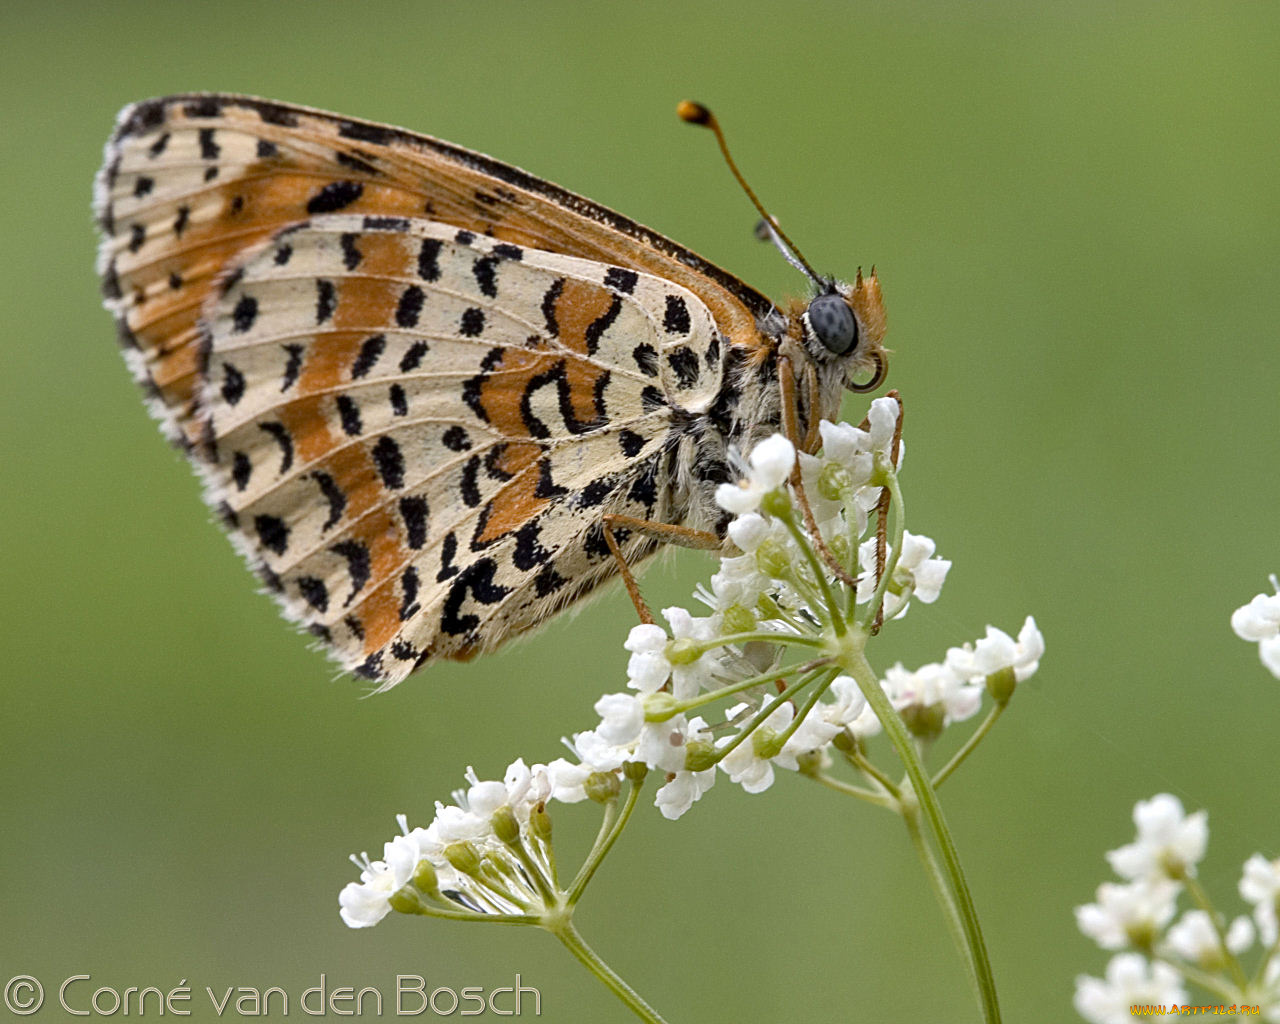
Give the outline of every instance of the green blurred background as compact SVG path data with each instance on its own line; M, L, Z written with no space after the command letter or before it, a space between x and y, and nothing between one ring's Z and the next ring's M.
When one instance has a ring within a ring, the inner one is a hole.
M979 906L1008 1021L1069 1021L1074 975L1101 972L1105 958L1075 931L1072 912L1108 874L1101 853L1129 839L1132 802L1166 789L1210 813L1213 840L1203 877L1233 914L1239 865L1250 852L1280 853L1275 753L1280 689L1227 621L1280 568L1277 397L1280 393L1280 8L1273 4L675 4L38 4L9 0L0 16L4 114L0 539L4 693L0 724L0 977L33 973L49 987L75 973L112 987L193 985L198 1019L213 1019L202 987L352 985L393 990L395 973L425 974L431 986L535 984L546 1021L628 1020L628 1013L543 933L392 918L370 932L347 931L335 907L351 850L379 851L399 810L424 823L469 765L492 777L512 759L557 757L560 735L591 725L594 697L621 684L631 609L619 591L491 658L437 668L371 700L282 622L206 514L194 477L145 415L98 302L89 186L117 108L134 99L188 89L244 91L412 127L510 160L656 227L780 298L802 282L750 233L755 218L705 135L676 121L674 103L692 96L716 108L748 176L813 262L843 275L877 263L891 316L892 382L907 400L909 522L956 562L940 605L918 608L874 645L876 663L920 665L993 623L1013 631L1033 613L1049 640L1044 666L973 761L942 793ZM604 866L578 915L585 936L672 1021L976 1020L960 964L898 821L787 776L759 797L722 782L679 824L644 810ZM708 563L682 552L647 575L654 604L683 602ZM555 821L571 851L592 826L593 811L566 808Z

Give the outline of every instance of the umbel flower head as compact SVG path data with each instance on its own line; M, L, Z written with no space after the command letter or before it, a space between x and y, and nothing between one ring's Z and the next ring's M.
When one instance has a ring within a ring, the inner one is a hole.
M552 806L592 799L605 810L601 836L613 836L622 827L647 774L661 780L652 799L665 818L679 818L723 776L749 793L764 793L783 772L812 778L884 806L896 804L898 788L869 762L865 744L891 716L920 745L979 712L990 693L995 716L1036 668L1045 646L1033 619L1027 619L1016 639L990 626L984 639L949 650L944 659L911 670L898 663L877 677L863 651L882 624L900 619L914 601L936 602L952 563L937 556L934 540L906 531L897 477L902 463L899 403L891 397L875 400L862 427L822 422L823 454L801 454L780 434L764 440L737 462L742 479L717 488L716 500L732 517L726 530L733 545L695 596L703 608L670 607L631 629L623 645L627 655L625 687L595 700L596 723L565 740L572 756L541 765L514 761L501 782L468 776L469 784L424 827L411 828L402 815L401 834L385 844L382 859L355 858L361 877L342 890L342 918L355 928L378 923L390 910L471 919L549 921L570 910L613 838L599 840L575 884L562 888L556 874L550 828ZM874 783L867 791L832 781L827 772L838 760ZM627 811L616 810L625 789Z

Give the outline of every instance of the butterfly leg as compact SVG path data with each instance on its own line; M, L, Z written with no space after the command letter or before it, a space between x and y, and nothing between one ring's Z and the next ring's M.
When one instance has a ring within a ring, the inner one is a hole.
M877 581L883 573L887 556L887 522L891 498L888 487L882 489L877 505L876 551L877 565ZM903 424L904 410L900 395L896 389L888 392L888 397L893 397L898 404L898 412L891 449L891 461L896 466L899 456ZM872 623L871 630L872 636L877 634L883 622L883 601ZM869 421L863 425L869 428Z
M649 535L664 542L699 550L719 550L724 544L715 534L673 524L667 524L619 514L607 514L601 519L605 540L617 564L629 596L642 623L651 625L655 620L642 596L639 587L614 535L614 529L624 529Z
M816 449L819 436L816 419L812 417L802 443L800 439L797 418L797 405L796 384L792 362L785 354L778 359L779 378L782 418L784 433L798 451L812 451ZM821 536L803 484L800 465L798 457L790 481L802 512L806 528L823 560L837 577L848 586L856 590L858 581L844 568Z

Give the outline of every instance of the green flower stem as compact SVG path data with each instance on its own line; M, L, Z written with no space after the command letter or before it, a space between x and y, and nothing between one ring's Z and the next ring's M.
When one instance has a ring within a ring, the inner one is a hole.
M421 915L447 920L508 925L530 925L541 926L543 922L541 915L495 913L480 913L460 911L453 911L442 908L424 905L424 907L416 912Z
M1207 893L1195 878L1188 876L1183 880L1193 900L1201 910L1207 913L1218 939L1220 949L1225 959L1233 981L1240 990L1244 991L1248 985L1248 979L1241 964L1227 946L1226 933L1221 917L1215 910Z
M607 814L601 830L566 894L567 905L571 908L575 905L593 875L625 827L638 801L642 783L632 783L629 790L623 807L620 813Z
M716 751L715 761L719 763L739 745L752 735L757 728L783 703L790 700L822 675L822 669L818 668L808 673L766 704L753 716L749 725L739 731L738 735L728 744Z
M965 948L964 927L955 902L947 886L947 880L942 871L934 852L920 826L919 804L908 790L896 805L942 909L954 942L960 950ZM965 957L967 973L976 995L980 994L980 986L972 957Z
M656 1024L666 1024L665 1019L637 993L588 946L574 927L569 915L564 915L554 921L545 922L543 927L561 941L580 962L621 1000L639 1019Z
M978 729L973 732L965 743L942 769L937 772L933 779L933 786L936 790L963 762L972 752L994 725L1008 705L996 703Z
M508 845L508 849L513 850L538 892L544 904L552 902L555 897L553 883L544 873L541 866L530 856L529 852L522 841L518 841L513 845Z
M823 773L819 773L809 776L816 781L837 792L874 805L886 808L895 808L899 805L896 798L887 794L864 789L845 782Z
M997 1024L1001 1019L994 979L977 914L956 849L939 803L904 724L890 703L860 646L847 646L841 653L841 666L853 676L881 722L886 734L902 762L940 855L945 876L960 919L964 942L963 949L971 963L984 1019L988 1024Z
M856 750L849 752L842 752L847 761L858 770L872 779L896 802L901 794L898 785L884 774L869 760Z
M757 642L780 645L792 645L810 648L820 648L825 645L820 637L763 631L751 631L723 636L704 644L698 645L699 654L722 647Z
M891 508L897 508L892 520L892 536L889 540L890 553L883 572L877 582L877 587L860 620L860 624L865 628L869 629L882 605L889 583L895 571L902 548L903 535L905 527L905 506L896 471L891 466L885 469L886 482L891 498Z
M823 671L818 671L814 678L820 680L817 685L813 687L804 704L796 712L791 723L785 731L779 735L778 742L784 746L803 723L810 711L826 691L838 673L838 669L831 667ZM794 696L794 692L790 689L784 694Z
M782 519L786 527L804 554L813 575L821 591L823 600L822 606L829 610L830 619L837 636L844 636L848 628L839 610L840 606L836 600L828 579L828 570L819 558L808 536L791 514Z
M717 702L726 697L776 680L809 671L827 662L820 660L795 664L763 673L675 704L670 714L686 713Z
M1222 999L1224 1003L1242 1003L1247 1001L1247 989L1237 989L1226 983L1225 979L1208 973L1180 960L1172 960L1154 953L1151 958L1156 962L1162 962L1172 967L1186 978L1206 991L1214 994Z

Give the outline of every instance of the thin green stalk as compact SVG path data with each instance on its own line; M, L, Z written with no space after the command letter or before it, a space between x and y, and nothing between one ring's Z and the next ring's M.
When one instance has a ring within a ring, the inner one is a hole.
M621 811L612 821L608 820L608 831L602 828L592 849L584 861L566 894L567 903L571 907L575 905L590 880L626 825L638 801L642 782L635 782L630 785L625 802Z
M844 636L848 628L839 611L840 606L836 601L827 576L828 571L819 558L807 535L790 514L782 520L804 554L821 592L823 600L822 604L829 612L832 626L838 636Z
M859 623L868 630L881 606L901 553L903 536L905 528L905 507L896 472L891 468L886 471L887 481L884 486L888 487L891 497L891 511L895 510L892 519L892 537L889 542L890 552L883 572L877 582L877 586Z
M944 871L960 917L964 939L964 951L971 961L983 1014L987 1024L997 1024L1001 1019L994 979L977 914L957 852L939 803L904 724L879 685L879 681L861 650L850 648L843 652L841 664L855 679L880 720L887 736L901 760L938 849Z
M1248 979L1241 964L1228 948L1226 932L1221 919L1215 910L1207 893L1194 877L1187 877L1183 880L1194 902L1207 914L1217 937L1221 952L1224 956L1233 981L1240 990L1244 991L1248 984Z
M944 767L936 773L933 779L933 785L936 790L963 762L972 752L990 730L1006 708L1008 704L995 704L982 724L970 736L963 746L958 750Z
M638 1018L651 1024L666 1024L665 1019L637 993L588 946L574 927L570 918L566 915L556 921L543 924L545 928L559 939L584 966L613 992Z
M677 703L673 707L670 714L685 713L713 703L739 692L786 677L809 671L825 663L823 658L795 664L765 672L738 682Z
M808 776L821 784L839 793L885 808L896 807L897 803L895 798L887 794L864 789L822 773L818 773Z
M947 882L932 848L920 827L919 806L914 799L914 794L909 793L897 804L911 840L942 909L954 942L961 949L965 948L964 928L954 900L947 886ZM969 979L975 995L980 997L980 987L972 958L966 957L965 962Z

